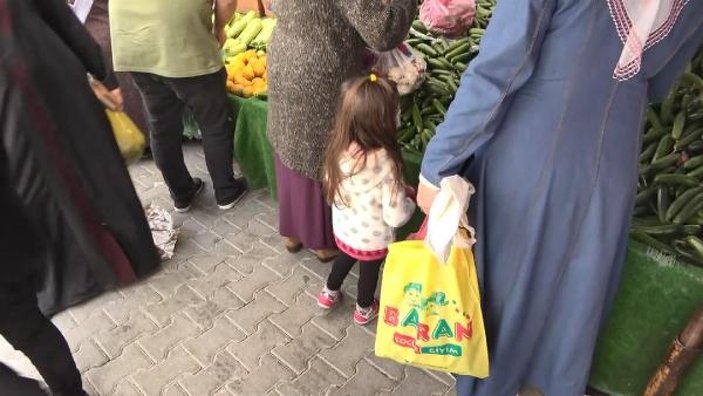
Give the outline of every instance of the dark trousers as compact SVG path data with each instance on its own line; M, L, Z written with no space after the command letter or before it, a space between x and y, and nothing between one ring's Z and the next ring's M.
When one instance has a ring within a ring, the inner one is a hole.
M68 345L59 330L40 311L37 304L36 291L31 281L17 283L0 283L0 334L17 350L22 352L29 358L50 388L54 395L69 396L84 395L81 377Z
M132 73L133 78L144 99L151 128L151 147L154 158L175 201L187 199L192 190L193 181L185 163L182 148L184 126L183 121L185 107L191 111L202 133L203 145L207 167L213 183L217 202L227 202L237 194L237 187L233 176L234 124L231 107L226 94L226 73L224 69L214 74L187 78L169 78L143 73Z
M375 291L376 291L381 264L383 263L384 259L373 261L359 261L360 265L360 274L358 284L358 293L357 302L360 307L367 308L373 304ZM348 275L354 265L358 260L349 256L341 251L335 260L331 273L327 281L327 288L336 291L340 289L344 280Z
M18 375L8 367L0 363L0 388L2 391L4 396L48 396L41 388L38 382L31 379L25 378Z

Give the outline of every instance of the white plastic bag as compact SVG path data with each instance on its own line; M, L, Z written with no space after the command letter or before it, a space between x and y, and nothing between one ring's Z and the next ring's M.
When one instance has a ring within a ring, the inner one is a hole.
M449 37L456 37L465 33L472 25L476 11L475 0L424 0L420 9L420 20L431 32Z
M458 244L464 247L471 247L475 242L475 231L468 225L467 212L471 196L475 193L474 185L457 175L441 179L440 189L430 209L428 220L427 233L425 241L442 263L446 262L453 244ZM471 240L454 240L458 235L456 231L460 226L465 227L470 233Z
M403 43L391 51L375 53L375 64L372 69L381 76L385 76L396 84L400 95L406 95L411 93L418 89L425 80L426 62L419 56L415 53L409 45Z

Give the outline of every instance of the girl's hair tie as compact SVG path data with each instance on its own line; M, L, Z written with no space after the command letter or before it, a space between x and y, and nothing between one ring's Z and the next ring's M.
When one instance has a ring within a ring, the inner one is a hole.
M378 78L376 74L375 73L371 73L369 77L369 80L374 83L377 82Z

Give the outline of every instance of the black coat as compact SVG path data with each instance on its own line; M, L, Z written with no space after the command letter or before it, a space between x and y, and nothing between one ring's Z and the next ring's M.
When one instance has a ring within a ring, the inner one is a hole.
M0 0L0 128L11 183L37 229L45 235L48 243L48 259L43 269L44 286L39 295L40 306L45 313L51 314L103 291L119 283L133 280L154 270L159 260L142 208L118 150L103 108L92 93L86 78L87 71L111 88L117 86L110 67L105 63L99 47L74 15L64 0Z

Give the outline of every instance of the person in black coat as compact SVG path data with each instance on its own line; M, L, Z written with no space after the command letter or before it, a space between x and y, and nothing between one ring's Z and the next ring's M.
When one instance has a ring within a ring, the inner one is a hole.
M54 395L69 396L85 395L80 374L77 368L68 345L59 330L39 310L36 293L40 272L40 264L45 252L46 243L41 233L34 228L30 219L11 185L7 170L7 158L4 151L0 146L0 207L4 211L0 225L0 333L15 349L24 353L31 361L45 380ZM19 378L11 371L0 364L0 393L4 395L30 395L29 391L36 392L36 386L29 380Z
M96 98L86 78L88 72L112 91L118 87L111 65L107 64L99 46L72 12L65 0L0 0L0 118L0 144L5 150L10 181L30 219L47 237L47 254L41 260L41 284L38 295L41 311L49 315L81 302L121 283L131 282L154 271L160 261L141 205L116 143L103 106Z

